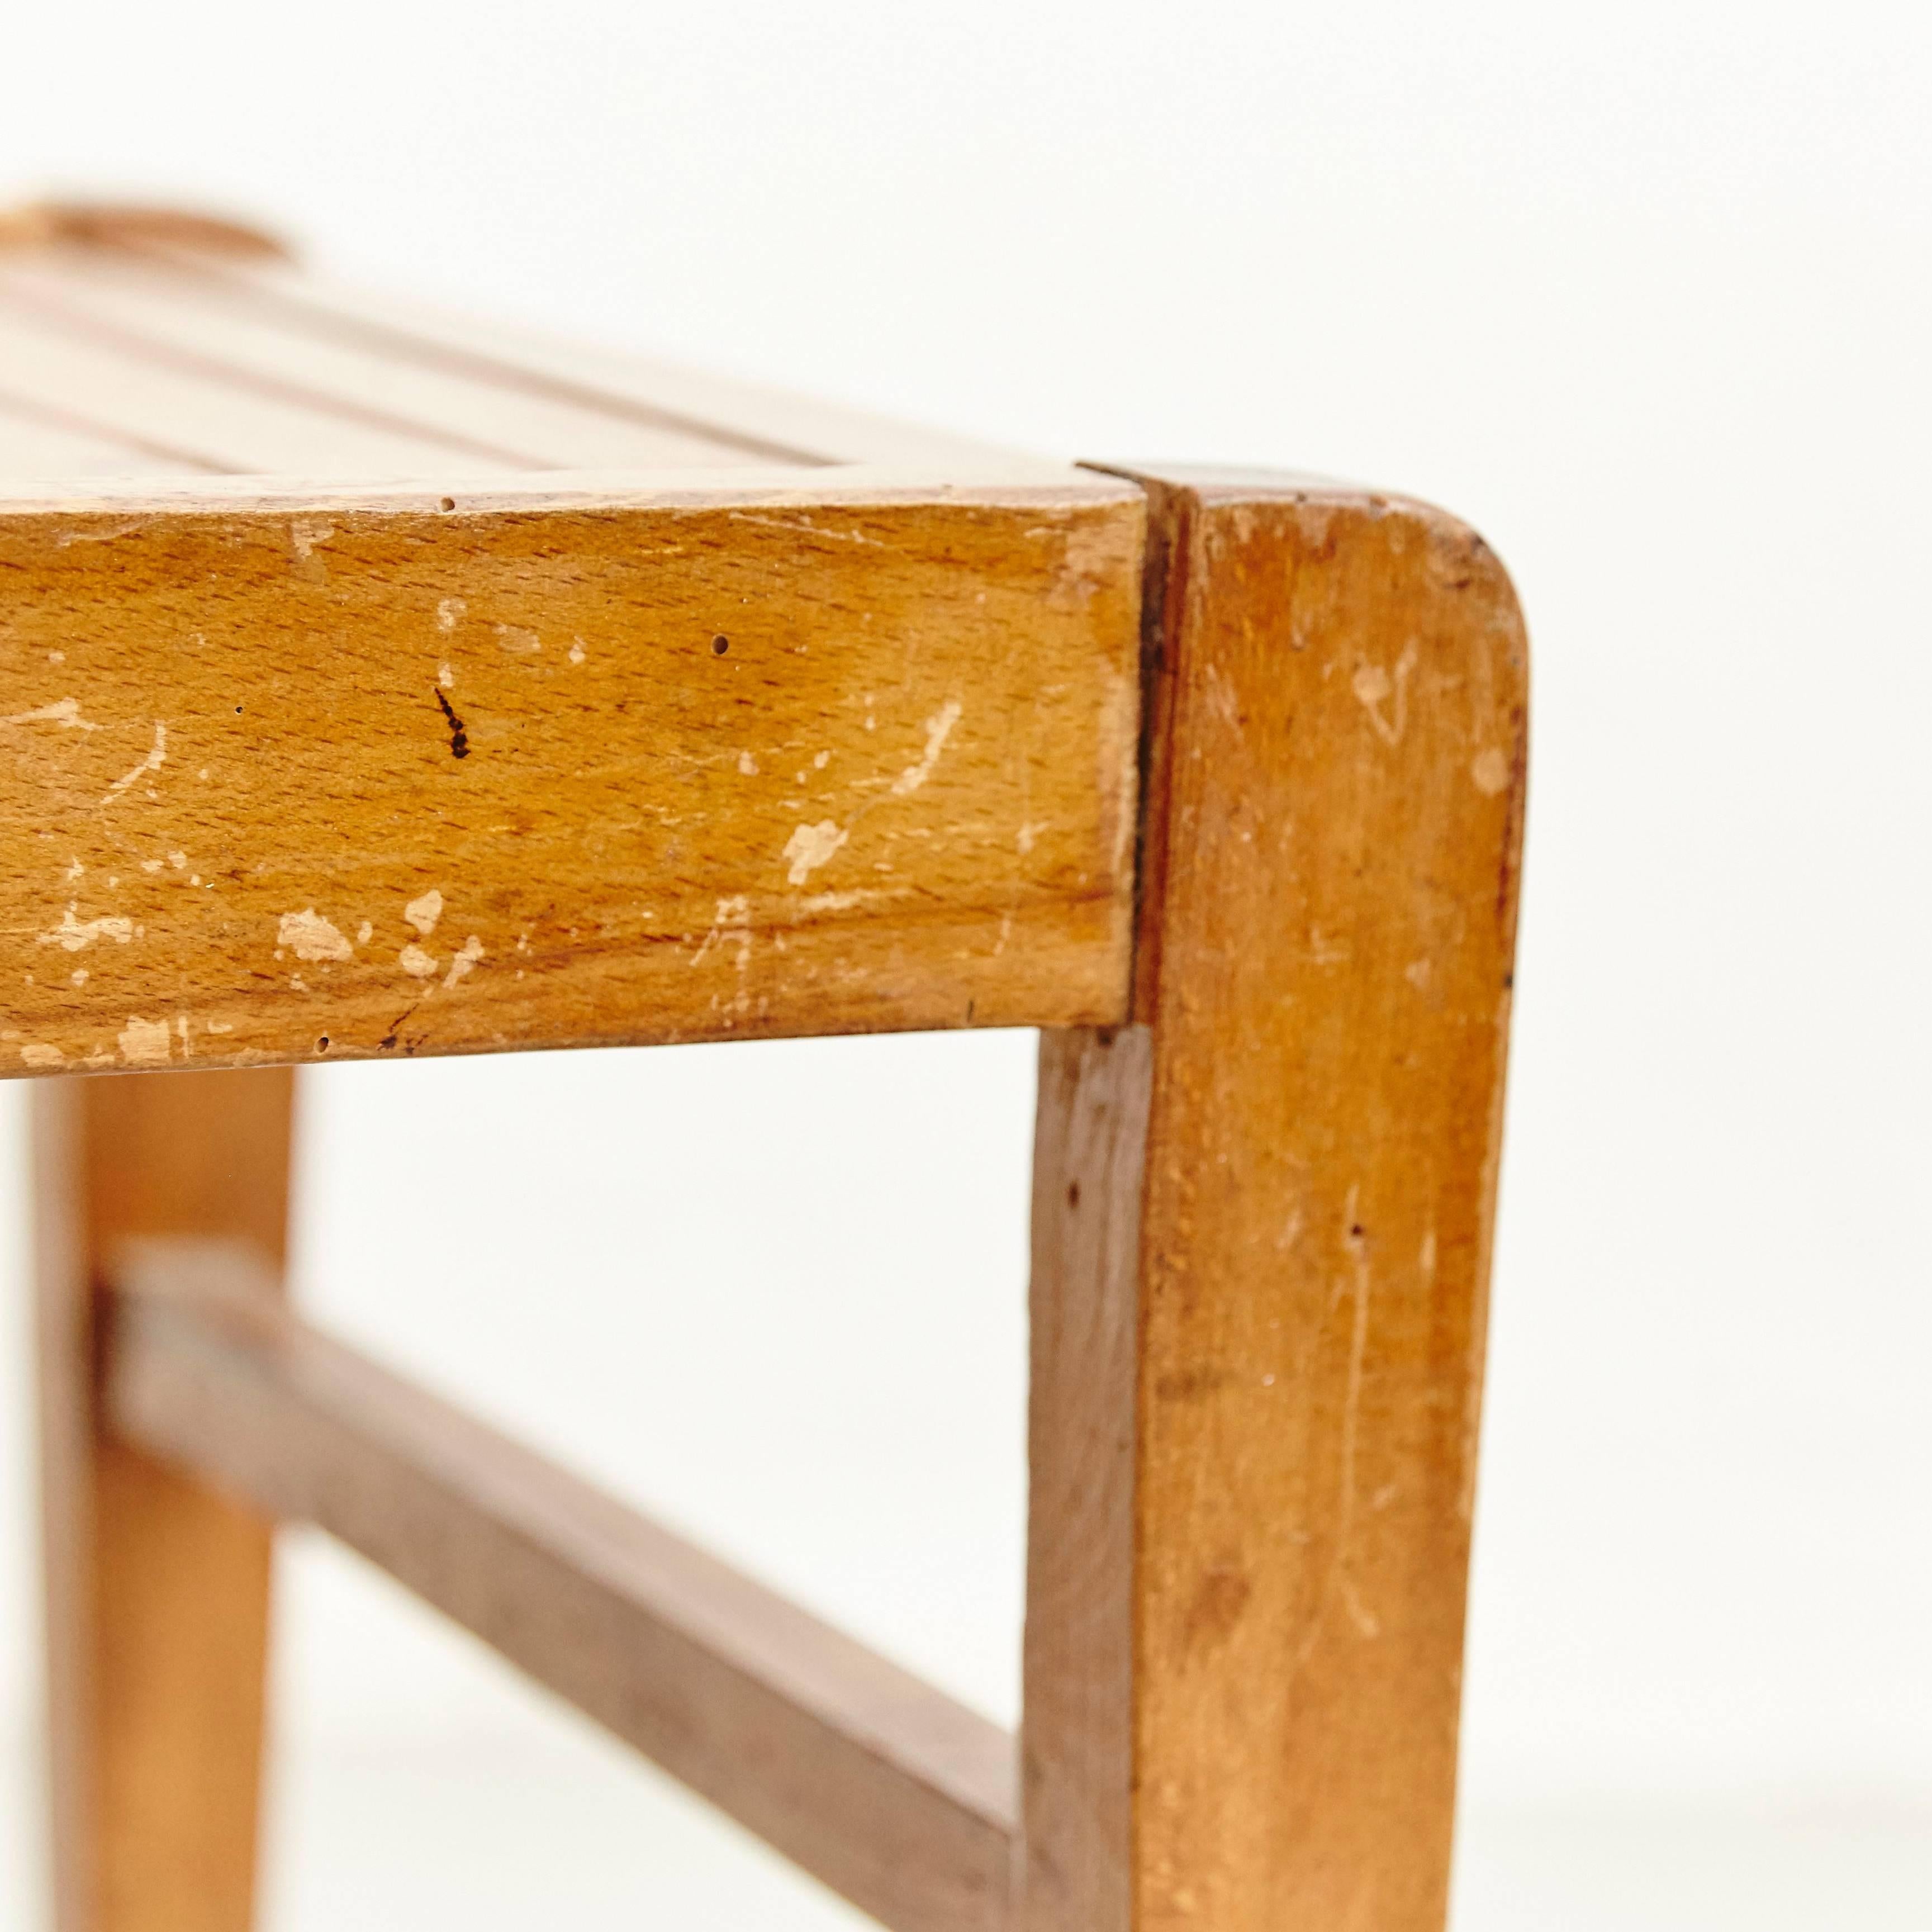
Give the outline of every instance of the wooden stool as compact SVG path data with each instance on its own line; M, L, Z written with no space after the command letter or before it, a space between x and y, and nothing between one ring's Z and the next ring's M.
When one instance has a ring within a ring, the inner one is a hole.
M270 1528L280 1518L320 1523L898 1932L1422 1931L1444 1915L1465 1588L1524 795L1526 642L1504 571L1469 530L1421 504L1295 476L1067 468L370 298L299 274L262 237L172 214L53 207L0 224L0 506L7 1064L44 1078L34 1095L53 1772L61 1932L238 1932L250 1919ZM300 1323L280 1299L293 1065L349 1058L973 1026L1040 1028L1024 1721L1018 1741L726 1567Z

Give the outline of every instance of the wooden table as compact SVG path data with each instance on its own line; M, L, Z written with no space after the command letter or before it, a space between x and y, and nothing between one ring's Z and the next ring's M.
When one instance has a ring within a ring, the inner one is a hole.
M0 967L7 1070L36 1076L42 1366L58 1907L62 1932L232 1932L250 1916L270 1521L306 1518L352 1544L887 1924L910 1932L1436 1928L1446 1898L1466 1569L1526 770L1526 640L1508 579L1479 537L1424 505L1305 476L1064 466L357 292L301 272L261 236L158 211L52 207L0 219ZM294 1065L347 1058L950 1027L1040 1028L1024 1718L1017 1741L706 1556L301 1324L280 1297Z

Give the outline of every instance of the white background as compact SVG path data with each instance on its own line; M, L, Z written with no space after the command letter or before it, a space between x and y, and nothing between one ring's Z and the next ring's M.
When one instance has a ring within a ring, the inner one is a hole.
M1 38L0 183L158 196L265 218L348 274L1062 454L1250 460L1328 470L1434 497L1478 524L1514 571L1536 649L1530 846L1468 1686L1459 1928L1932 1925L1932 1274L1928 1262L1928 432L1932 432L1932 10L1904 4L908 4L141 5L10 8ZM1012 1714L1022 1527L1022 1258L1031 1041L993 1035L331 1070L306 1090L298 1252L304 1292L326 1317L668 1514L1004 1718ZM339 1556L302 1547L285 1566L269 1922L276 1929L440 1923L831 1927L849 1918ZM20 1766L35 1697L20 1204L9 1192L0 1229L0 1724ZM30 1798L14 1796L1 1822L0 1924L36 1925Z

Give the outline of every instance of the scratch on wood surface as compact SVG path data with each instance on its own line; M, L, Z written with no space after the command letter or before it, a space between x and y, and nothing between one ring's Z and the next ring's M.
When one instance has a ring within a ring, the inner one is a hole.
M478 935L471 934L466 938L463 946L453 956L451 966L442 983L442 991L451 992L485 955Z
M154 743L143 760L110 786L99 802L102 808L112 802L146 773L159 770L166 760L166 730L164 722L155 721Z
M1331 1603L1339 1594L1351 1618L1365 1636L1379 1634L1379 1622L1360 1602L1347 1570L1357 1507L1357 1466L1360 1409L1367 1342L1371 1282L1366 1231L1358 1220L1360 1186L1350 1186L1344 1210L1343 1245L1350 1258L1350 1280L1337 1294L1352 1295L1354 1304L1350 1334L1350 1350L1340 1428L1340 1469L1335 1528L1329 1565L1294 1658L1298 1672L1318 1645Z
M1418 655L1413 640L1406 644L1392 674L1379 665L1364 664L1355 671L1351 686L1378 734L1390 746L1400 745L1407 723L1407 682L1414 668ZM1394 702L1391 713L1385 717L1381 706L1393 694Z
M929 777L964 707L958 700L951 700L926 722L926 742L923 754L914 764L906 768L892 783L891 790L895 796L907 796L918 790Z
M0 725L15 726L37 722L52 722L64 728L92 731L101 728L81 716L78 698L69 697L33 710L0 718Z

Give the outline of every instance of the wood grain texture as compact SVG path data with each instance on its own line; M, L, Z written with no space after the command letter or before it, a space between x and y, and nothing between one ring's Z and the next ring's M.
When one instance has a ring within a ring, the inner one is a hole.
M245 484L80 505L0 506L0 834L11 862L0 883L0 1053L10 1072L248 1062L923 1027L1107 1022L1124 1011L1130 944L1141 496L1096 478L1042 490L692 489L553 487L524 494L347 492L266 501Z
M202 460L191 453L154 443L65 408L52 406L32 396L0 392L0 475L23 478L61 478L77 480L88 478L171 475L202 469Z
M97 1284L106 1250L128 1236L193 1233L246 1241L259 1256L258 1276L274 1282L285 1239L292 1076L280 1069L43 1083L34 1095L40 1424L56 1926L60 1932L245 1932L252 1910L270 1534L262 1520L103 1432L96 1401Z
M930 475L1019 484L1052 481L1064 465L963 436L605 347L556 339L534 329L447 311L272 263L219 260L159 242L142 248L146 259L196 280L206 296L258 318L272 316L318 340L364 346L393 362L453 373L598 409L658 429L730 441L754 459L805 465L878 465L916 468Z
M152 418L168 405L200 412L175 431L224 452L232 470L324 472L332 440L368 476L430 474L454 458L501 471L728 466L759 460L735 440L639 422L620 409L531 393L527 386L384 354L372 344L342 340L297 326L277 310L260 313L207 298L201 278L160 271L108 250L65 250L50 257L0 256L0 316L7 325L5 363L16 384L22 380L20 341L31 352L50 334L87 360L62 382L62 369L49 364L35 392L84 410L104 407L103 368L128 392L116 415Z
M474 434L446 434L389 410L352 409L302 385L244 380L216 360L195 353L170 354L166 344L86 326L86 320L14 301L0 278L0 369L14 389L107 426L142 446L179 450L199 470L231 473L340 475L373 479L423 478L458 466L469 474L512 474L543 466L530 458Z
M107 348L106 360L46 368L44 398L98 413L106 391L148 434L195 399L225 433L204 439L234 470L368 481L376 476L428 477L446 467L451 437L491 446L482 476L524 470L779 465L804 472L827 466L884 466L961 482L1041 484L1066 480L1065 464L820 401L355 289L298 268L272 238L229 223L177 211L80 204L43 204L0 213L0 290L44 316L65 320L76 347ZM331 418L374 412L427 441L419 451L370 448ZM302 404L294 417L262 410L263 387ZM184 356L216 390L182 388Z
M1042 1034L1032 1207L1028 1532L1022 1729L1022 1822L1018 1921L1030 1932L1124 1932L1132 1921L1132 1814L1135 1429L1140 1212L1152 1054L1149 1030L1136 1025L1103 1032L1076 1028Z
M1121 1574L1135 1628L1131 1761L1084 1796L1090 1806L1133 1805L1128 1922L1142 1932L1195 1925L1238 1932L1303 1927L1438 1932L1444 1916L1454 1799L1465 1584L1515 922L1525 765L1526 641L1508 579L1479 538L1438 512L1337 485L1207 476L1151 478L1149 781L1136 1008L1151 1030L1153 1069L1142 1208L1132 1568ZM1049 1255L1080 1240L1071 1227L1035 1234Z
M128 1251L115 1278L123 1288L108 1350L107 1399L114 1423L136 1440L274 1514L319 1522L897 1932L991 1932L1005 1920L1014 1812L1012 1740L989 1724L716 1560L300 1324L256 1288L261 1270L244 1252L158 1243Z

